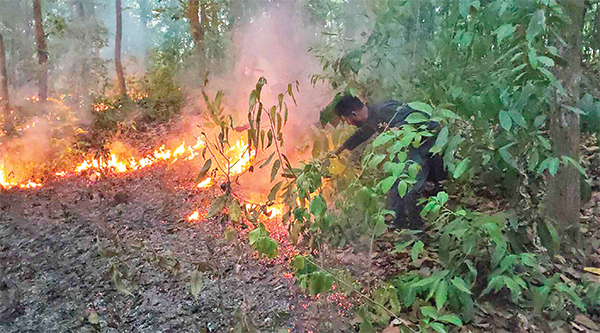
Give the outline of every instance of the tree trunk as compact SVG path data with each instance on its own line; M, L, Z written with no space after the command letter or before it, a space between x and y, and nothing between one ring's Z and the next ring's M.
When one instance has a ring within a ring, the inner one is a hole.
M190 23L190 31L194 40L197 49L199 48L203 39L203 31L202 26L200 22L199 15L199 8L200 10L199 0L190 0L188 3L187 11L186 15ZM202 8L205 14L205 7L203 4Z
M150 11L148 5L148 0L139 0L138 3L140 8L139 12L140 16L140 20L142 27L142 37L143 47L147 55L143 58L147 66L147 61L148 39L148 23L150 16Z
M572 240L578 240L579 236L580 208L581 203L580 182L581 175L577 169L569 165L560 167L557 175L549 179L546 200L546 211L547 217L557 222L562 232L561 234L570 236ZM582 28L585 9L585 0L566 0L564 6L572 21L564 39L569 44L560 48L561 57L569 61L568 65L557 69L558 79L562 81L568 94L574 98L580 98L580 91L579 87L582 75ZM575 101L557 94L555 109L550 121L549 133L554 143L554 153L556 157L568 156L579 162L580 124L578 115L564 107L564 105L574 105Z
M10 122L9 101L8 78L7 73L6 59L6 55L4 43L2 34L0 34L0 111L4 116L4 123L5 127Z
M121 60L121 54L122 32L122 17L121 0L116 0L116 27L115 50L115 64L117 76L119 90L120 96L126 96L127 93L126 88L124 74L122 65Z
M33 7L35 26L35 35L37 47L38 61L40 66L38 76L38 92L40 101L46 101L48 96L48 71L47 64L48 56L42 17L41 5L40 0L33 0Z
M91 3L88 7L89 17L91 18L92 22L97 29L99 25L96 14L95 5L94 1L91 1ZM100 58L100 47L97 47L97 45L93 45L94 51L93 49L94 58L96 59Z
M79 81L75 88L77 96L85 109L90 103L89 97L89 55L91 44L89 41L91 37L89 34L89 30L83 29L82 32L82 40L77 41L79 50L78 51L79 65L80 67L78 73L73 73L79 76ZM79 22L79 27L83 28L87 25L86 18L86 12L84 7L83 0L73 0L72 5L73 15ZM74 70L77 66L73 66Z

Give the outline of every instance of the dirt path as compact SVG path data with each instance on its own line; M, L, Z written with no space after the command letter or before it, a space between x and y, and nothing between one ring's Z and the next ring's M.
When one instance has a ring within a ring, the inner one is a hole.
M209 193L187 190L163 168L157 167L122 178L107 178L91 184L88 179L79 177L54 182L36 190L0 190L0 332L224 332L243 323L259 328L263 332L308 332L316 323L305 309L307 301L287 273L287 265L261 261L238 240L238 245L229 243L222 237L227 223L218 220L190 223L185 219L189 213L200 206L208 207ZM196 264L201 268L203 286L196 301L190 292L190 275ZM132 296L118 291L112 275L116 273ZM99 325L90 324L94 312L99 316ZM119 273L110 270L115 267Z

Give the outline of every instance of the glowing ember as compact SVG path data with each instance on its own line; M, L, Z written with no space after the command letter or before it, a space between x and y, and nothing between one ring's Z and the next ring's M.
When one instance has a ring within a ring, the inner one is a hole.
M200 216L199 211L197 210L195 211L191 214L187 217L188 221L195 221L199 220Z
M202 181L197 185L198 188L202 188L207 187L213 184L212 179L210 176Z

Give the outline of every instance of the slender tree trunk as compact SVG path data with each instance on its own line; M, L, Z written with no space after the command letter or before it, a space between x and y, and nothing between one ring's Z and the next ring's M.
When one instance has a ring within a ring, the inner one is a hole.
M92 47L91 43L89 42L91 38L88 30L84 29L82 32L82 39L78 41L79 50L77 50L78 56L80 59L80 64L79 72L74 74L79 76L79 83L76 88L77 96L82 103L85 109L90 102L88 97L89 95L89 65L90 61L89 58L90 47ZM79 27L84 28L86 25L86 12L84 7L83 0L73 0L72 4L73 6L73 15L79 22Z
M90 6L89 4L88 9L89 15L95 27L98 27L99 25L96 14L95 5L95 1L91 1ZM100 58L100 48L95 45L93 45L94 51L93 49L94 54L94 58L96 59Z
M38 62L40 66L38 76L38 91L40 101L46 101L48 96L48 69L47 67L48 55L43 24L41 6L40 0L33 0L33 7L35 26L35 35L37 46Z
M546 210L547 216L557 222L564 235L568 235L574 240L578 240L579 236L580 208L580 176L579 171L569 166L561 167L557 175L549 179L546 200ZM582 28L585 9L585 0L567 0L564 4L567 13L571 19L572 23L566 32L566 38L564 38L569 44L560 48L561 57L569 61L568 65L557 69L558 78L562 81L568 94L574 98L579 98L580 94L579 87L582 75ZM565 108L564 105L573 105L575 101L566 98L557 94L554 113L550 120L549 134L554 143L554 152L557 157L567 156L579 161L580 128L579 115Z
M140 21L142 25L142 38L143 46L146 53L148 49L148 23L150 15L150 11L148 7L148 1L146 0L139 0L138 3L140 7L139 13L140 15ZM145 62L147 66L147 55L144 57L145 61Z
M10 123L9 100L8 79L7 72L6 59L6 55L4 43L2 34L0 34L0 111L4 116L4 127Z
M116 0L116 27L115 50L115 64L118 82L119 92L122 96L126 96L127 93L126 88L123 69L121 61L121 54L122 32L122 15L121 0Z
M189 0L186 15L190 23L190 31L194 40L197 49L199 49L204 36L203 35L203 31L199 16L200 5L199 4L199 0ZM205 15L205 5L202 5L203 14Z

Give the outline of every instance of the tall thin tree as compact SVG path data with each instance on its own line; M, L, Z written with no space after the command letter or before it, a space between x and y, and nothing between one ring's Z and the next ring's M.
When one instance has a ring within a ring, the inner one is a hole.
M189 21L190 27L190 31L196 45L196 49L199 49L202 41L204 37L204 30L200 21L199 10L203 11L202 12L202 18L204 22L206 15L206 11L205 4L202 5L202 8L200 8L199 0L189 0L187 8L186 15Z
M33 6L35 29L35 37L37 46L38 62L40 66L38 73L38 93L41 101L45 101L48 96L48 70L47 66L48 56L45 33L44 33L42 13L40 0L33 0Z
M116 27L115 50L115 64L117 76L119 92L122 96L126 96L127 92L125 82L124 73L121 60L121 54L122 32L122 11L121 0L116 0Z
M580 206L581 195L580 190L580 173L574 168L566 167L560 169L557 175L549 180L546 199L546 213L549 218L559 222L562 230L576 240L579 236ZM564 86L571 96L578 98L580 94L580 84L582 77L582 30L586 7L585 0L566 0L565 9L571 20L571 24L567 29L565 38L569 43L561 43L560 51L562 58L568 60L568 65L559 67L557 77L564 82ZM550 120L549 133L554 142L554 152L558 157L565 156L570 157L577 161L580 141L580 116L564 107L575 102L558 95L553 106L554 113Z
M4 115L4 125L8 125L10 116L9 109L9 99L8 80L6 60L6 53L4 43L3 36L0 32L0 110Z

